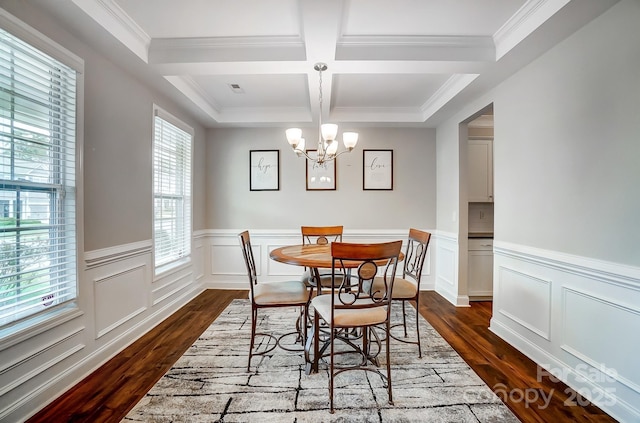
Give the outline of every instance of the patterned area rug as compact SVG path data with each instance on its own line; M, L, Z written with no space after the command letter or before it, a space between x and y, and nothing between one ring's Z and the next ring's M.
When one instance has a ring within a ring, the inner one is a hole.
M130 412L123 421L128 422L420 422L518 422L518 420L441 336L422 317L420 322L424 356L419 360L416 345L391 340L393 405L388 404L387 391L378 375L370 372L352 371L337 375L334 400L335 414L329 414L327 365L321 363L319 373L305 375L302 353L290 352L277 348L266 356L252 358L252 373L246 372L250 327L250 303L246 300L234 300L227 308ZM294 328L297 311L293 307L259 312L259 331L283 334ZM400 318L400 307L394 307L394 320Z

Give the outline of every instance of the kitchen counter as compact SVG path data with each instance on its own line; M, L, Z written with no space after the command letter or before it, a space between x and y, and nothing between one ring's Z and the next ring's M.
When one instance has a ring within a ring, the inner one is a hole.
M488 238L493 239L493 232L469 232L468 234L468 238Z

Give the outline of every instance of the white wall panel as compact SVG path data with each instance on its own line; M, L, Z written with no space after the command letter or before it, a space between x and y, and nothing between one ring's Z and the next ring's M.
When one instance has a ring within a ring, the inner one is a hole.
M633 267L498 241L494 241L494 281L496 288L490 329L532 359L541 367L561 380L620 421L640 421L640 361L633 356L640 346L640 339L637 335L640 323L640 268Z
M21 354L16 353L9 359L0 363L0 376L8 382L0 387L0 398L15 389L71 356L85 347L81 342L80 334L84 328L76 328L73 332L67 333L63 333L58 337L47 342L42 345L38 345Z
M563 300L562 349L604 374L615 374L618 379L640 395L640 360L629 360L629 352L637 350L638 332L632 329L631 333L619 326L624 322L624 328L631 328L640 329L640 308L626 304L626 299L617 299L599 298L589 293L563 287Z
M164 301L174 298L183 290L189 288L193 283L195 279L191 266L183 266L167 274L163 275L161 279L154 281L152 287L151 296L152 306L156 306Z
M550 338L551 281L503 266L498 268L496 293L499 297L497 310L501 314L547 340Z
M201 280L204 276L205 249L201 241L195 244L193 251L193 259L194 263L195 275L196 280Z
M269 259L267 262L267 274L270 276L288 278L294 278L298 279L302 274L305 268L301 266L294 265L278 262L274 260ZM271 244L267 246L268 254L272 251L278 248L283 247L289 244L276 243L278 244ZM293 242L300 242L299 240Z
M148 295L145 277L145 265L140 265L124 269L117 272L100 277L94 280L95 326L96 340L141 313L147 308L148 300Z
M432 240L429 248L436 251L435 282L435 290L453 304L461 306L468 305L468 297L462 299L458 294L458 251L459 247L456 234L442 234L438 233L436 237L435 246Z
M210 249L211 275L220 275L247 276L246 265L242 253L241 247L238 245L231 246L227 245L211 245ZM252 239L252 246L256 267L257 276L261 276L261 262L260 260L262 247L254 244Z

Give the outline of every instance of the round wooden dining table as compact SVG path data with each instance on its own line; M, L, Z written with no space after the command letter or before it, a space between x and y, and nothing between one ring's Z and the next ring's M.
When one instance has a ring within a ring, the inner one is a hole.
M270 258L276 261L288 264L309 267L313 272L317 282L319 279L319 273L318 269L322 268L327 269L331 269L332 265L331 244L321 244L291 245L278 248L271 251ZM343 268L356 268L362 262L356 261L343 261ZM401 252L397 261L402 261L405 255ZM384 264L384 260L379 263ZM320 290L322 287L316 287Z
M271 251L270 258L276 261L293 265L303 266L313 268L331 268L332 264L332 260L330 244L319 245L317 244L308 244L306 245L294 245L281 247Z

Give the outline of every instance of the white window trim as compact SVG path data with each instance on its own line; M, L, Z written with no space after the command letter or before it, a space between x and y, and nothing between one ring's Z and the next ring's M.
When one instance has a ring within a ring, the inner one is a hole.
M194 171L194 145L195 133L194 129L156 104L153 104L153 114L151 122L152 126L152 156L154 152L155 132L155 117L159 117L191 135L191 150L190 177L191 183L190 187L191 191L190 196L190 223L191 233L189 237L189 241L191 245L190 254L182 258L160 266L156 266L155 261L155 249L156 245L155 238L155 216L152 214L152 266L154 270L154 279L162 276L166 276L187 266L191 263L193 252L193 193ZM153 156L151 169L152 177L152 190L151 194L152 208L153 213L155 210L154 204L155 198L154 185L154 175Z

